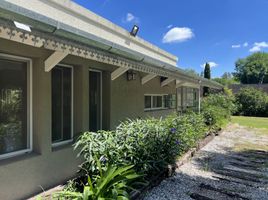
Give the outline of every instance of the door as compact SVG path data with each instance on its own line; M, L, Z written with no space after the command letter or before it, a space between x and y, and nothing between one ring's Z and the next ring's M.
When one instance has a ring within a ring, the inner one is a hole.
M89 130L95 132L98 130L100 130L102 127L102 93L102 73L99 71L94 71L90 70L89 73Z

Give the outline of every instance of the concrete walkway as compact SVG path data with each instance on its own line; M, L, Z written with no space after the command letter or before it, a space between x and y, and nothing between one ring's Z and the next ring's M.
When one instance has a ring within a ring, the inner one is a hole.
M251 129L235 125L230 125L223 133L201 149L190 162L185 164L176 170L175 176L165 180L158 186L149 191L143 200L174 200L178 199L185 200L249 200L268 200L268 132L258 129Z

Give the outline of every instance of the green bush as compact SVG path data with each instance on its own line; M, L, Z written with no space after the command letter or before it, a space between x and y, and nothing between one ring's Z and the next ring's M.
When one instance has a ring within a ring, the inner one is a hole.
M84 160L81 167L85 174L90 175L98 174L98 170L96 157L100 158L104 161L117 166L134 165L135 170L149 176L164 169L167 165L175 162L176 157L195 145L197 141L205 136L206 129L203 116L195 113L189 113L182 116L178 116L175 114L168 117L164 120L151 118L145 119L128 120L120 124L115 131L98 131L97 133L91 132L85 132L78 140L75 145L75 149L80 149L79 156L83 156Z
M224 93L212 94L208 96L203 98L201 105L202 105L201 110L205 120L205 124L211 128L212 129L218 129L222 127L230 118L232 114L236 111L236 106L234 103L234 96L228 91Z
M137 172L138 171L147 174L163 169L166 165L172 161L179 151L179 145L176 143L178 138L177 132L171 127L166 127L166 121L151 118L149 119L144 119L128 120L120 124L115 131L98 131L97 133L89 132L85 132L78 140L75 145L75 149L81 149L79 156L83 156L84 160L81 167L85 172L87 174L98 174L97 161L93 158L97 157L111 164L115 164L117 166L130 165L134 165Z
M196 145L198 141L204 137L206 133L207 129L204 122L205 122L203 116L199 114L192 112L187 113L187 114L180 116L171 115L166 118L166 125L171 129L175 129L176 131L175 135L176 135L177 140L179 143L179 147L178 145L179 150L180 151L176 150L175 154L178 155L184 154L183 153Z
M251 116L268 116L268 95L264 92L261 90L256 89L252 87L248 87L241 89L236 95L236 96L237 112L236 114L240 115Z
M221 94L222 95L211 95L205 98L203 102L202 113L198 114L193 112L187 113L180 116L174 114L169 116L165 119L157 119L153 118L145 119L128 120L120 124L115 131L84 132L78 139L74 148L79 150L79 156L83 157L84 161L81 165L81 178L72 184L75 188L79 188L78 191L82 191L84 185L87 181L86 177L90 176L93 181L97 181L100 170L107 170L107 164L119 167L133 165L135 171L144 174L145 178L149 178L166 168L168 164L174 163L177 157L196 145L199 140L205 137L208 130L215 127L219 128L223 123L224 119L229 118L233 108L232 99L230 96ZM72 186L67 191L77 191L71 189L74 187ZM97 166L100 161L101 167Z

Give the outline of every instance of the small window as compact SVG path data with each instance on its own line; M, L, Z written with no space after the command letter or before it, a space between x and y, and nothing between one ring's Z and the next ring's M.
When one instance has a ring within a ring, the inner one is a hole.
M52 71L52 144L55 145L62 144L68 142L72 140L72 103L72 68L68 67L56 66Z
M159 109L174 108L176 107L176 95L161 95L153 94L151 95L145 95L144 98L144 109L147 110L155 110Z
M0 158L4 158L19 154L24 153L31 151L31 132L30 125L31 127L30 116L31 112L30 105L31 107L30 86L31 83L30 78L30 67L28 61L20 61L19 62L20 58L15 57L7 56L7 59L3 54L3 59L0 54Z

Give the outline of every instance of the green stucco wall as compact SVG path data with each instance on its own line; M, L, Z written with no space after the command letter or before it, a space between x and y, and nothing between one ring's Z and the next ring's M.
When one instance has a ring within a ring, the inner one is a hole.
M76 157L77 152L74 152L71 144L55 148L51 147L51 72L44 72L44 62L46 58L50 56L52 52L41 48L36 48L1 39L0 40L0 53L31 58L33 62L33 92L33 152L28 154L21 155L6 159L0 160L0 199L6 200L23 199L42 191L41 186L46 189L62 183L75 175L81 160ZM126 81L126 74L124 74L114 81L111 81L111 73L116 67L103 64L73 56L67 56L61 63L74 66L74 93L73 116L74 122L73 127L75 136L84 131L88 130L89 112L88 99L89 101L88 88L88 72L89 68L101 70L103 77L103 99L102 97L103 114L103 129L113 129L122 119L131 118L152 116L159 117L175 111L173 110L144 111L144 94L175 94L175 82L163 87L160 86L160 77L155 78L142 86L140 78L146 74L137 73L137 79L133 81Z

